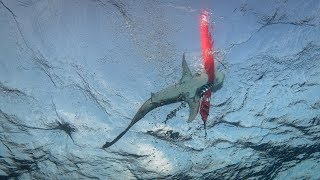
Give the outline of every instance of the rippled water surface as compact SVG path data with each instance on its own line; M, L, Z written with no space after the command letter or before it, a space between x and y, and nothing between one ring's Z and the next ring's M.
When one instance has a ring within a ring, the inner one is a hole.
M277 0L267 1L244 0L238 1L180 0L176 1L160 0L148 1L122 0L0 0L0 178L39 179L320 179L320 1ZM210 113L207 124L207 135L206 139L200 115L192 123L186 123L189 113L188 107L184 108L165 124L166 115L181 104L172 104L154 110L133 126L125 136L107 150L101 148L104 143L111 140L126 128L141 105L155 92L180 80L182 54L186 52L186 59L193 73L198 72L201 66L199 23L199 13L203 8L210 12L218 68L226 74L223 87L212 96Z

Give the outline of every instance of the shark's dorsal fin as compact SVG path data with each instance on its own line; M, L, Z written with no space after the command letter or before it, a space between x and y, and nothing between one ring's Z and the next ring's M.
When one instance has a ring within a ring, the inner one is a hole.
M185 59L185 53L183 53L182 64L182 77L180 81L180 83L184 82L192 78L192 75L187 63Z
M189 115L188 122L189 122L193 121L196 117L198 113L200 104L200 97L195 96L194 98L188 100L187 102L189 106Z

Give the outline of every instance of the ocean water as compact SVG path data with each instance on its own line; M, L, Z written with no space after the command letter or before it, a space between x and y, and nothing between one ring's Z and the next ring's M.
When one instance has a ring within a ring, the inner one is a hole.
M247 0L213 1L125 0L51 0L0 0L0 179L320 179L320 0L278 0L264 1ZM200 114L194 121L188 123L189 110L188 106L178 111L175 117L164 123L168 114L181 104L175 103L154 109L132 127L119 141L109 148L101 149L104 143L113 139L128 126L141 105L154 93L180 80L182 54L186 53L186 60L193 74L200 72L202 67L199 27L199 13L204 9L210 12L217 68L225 74L223 87L212 95L206 138Z

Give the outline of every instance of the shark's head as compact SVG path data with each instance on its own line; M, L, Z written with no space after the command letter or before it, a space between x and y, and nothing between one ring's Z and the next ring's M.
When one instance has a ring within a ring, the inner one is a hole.
M221 72L220 71L216 71L215 74L214 86L212 90L213 92L217 92L216 91L222 88L225 75Z

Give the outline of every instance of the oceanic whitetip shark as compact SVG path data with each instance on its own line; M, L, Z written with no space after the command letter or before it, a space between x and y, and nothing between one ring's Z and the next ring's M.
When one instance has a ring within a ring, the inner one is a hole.
M207 90L211 89L212 92L215 92L221 88L223 84L224 76L222 72L215 70L215 77L213 82L208 83L208 76L206 72L197 73L193 75L192 74L187 64L185 59L185 55L183 53L182 64L182 77L179 82L174 85L170 86L155 93L151 93L151 97L141 106L126 129L118 135L115 139L110 142L105 143L102 148L107 148L115 143L136 123L140 120L148 113L154 109L162 106L174 103L181 102L186 102L189 106L189 114L188 123L195 119L199 111L200 101L203 95Z

